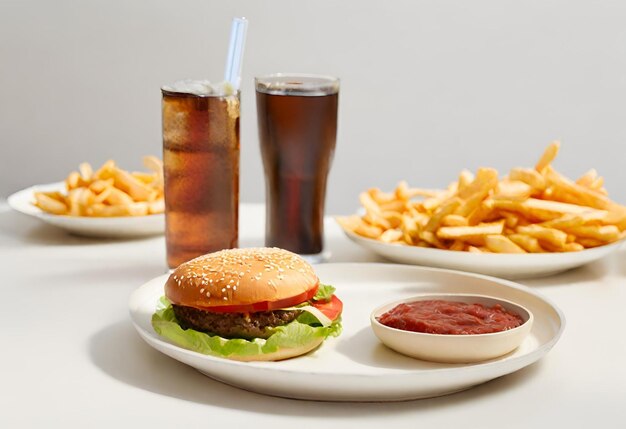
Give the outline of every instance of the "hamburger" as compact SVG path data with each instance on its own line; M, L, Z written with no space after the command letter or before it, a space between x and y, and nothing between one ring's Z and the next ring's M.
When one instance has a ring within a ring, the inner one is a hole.
M317 348L328 336L337 336L341 331L342 302L336 297L332 286L321 284L311 265L294 253L276 248L226 249L199 257L182 264L171 273L165 285L165 294L152 320L153 327L159 335L182 347L205 354L241 361L276 361L301 355Z

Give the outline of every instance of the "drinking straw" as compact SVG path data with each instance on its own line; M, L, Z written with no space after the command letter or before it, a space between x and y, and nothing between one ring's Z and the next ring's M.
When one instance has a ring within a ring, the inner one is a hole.
M231 83L235 90L239 89L241 81L241 74L244 48L248 23L247 19L243 17L235 17L232 22L229 47L225 70L224 81Z

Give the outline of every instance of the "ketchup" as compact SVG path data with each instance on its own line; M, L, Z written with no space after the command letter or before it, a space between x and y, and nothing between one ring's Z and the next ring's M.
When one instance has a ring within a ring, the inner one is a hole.
M377 318L381 324L394 328L409 331L436 334L464 335L494 333L512 329L525 323L519 315L509 311L498 304L488 307L478 303L471 304L462 302L439 300L426 300L400 304Z

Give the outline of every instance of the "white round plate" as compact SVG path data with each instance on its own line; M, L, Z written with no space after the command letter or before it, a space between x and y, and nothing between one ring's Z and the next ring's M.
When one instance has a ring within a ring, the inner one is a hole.
M158 277L148 282L133 293L129 302L131 318L141 337L154 348L173 358L189 365L212 378L248 390L270 395L301 399L331 401L396 401L430 397L453 393L516 371L542 358L556 343L564 328L565 320L560 310L527 287L509 281L473 274L404 265L343 263L316 265L316 271L322 282L335 285L338 297L344 301L343 332L339 337L326 340L319 348L303 356L279 362L239 362L205 355L178 347L159 337L153 330L150 322L167 276ZM411 297L423 293L466 293L486 295L505 299L522 305L534 314L535 319L531 332L516 350L498 358L474 364L445 364L422 361L401 355L384 346L376 337L370 328L370 312L382 304Z
M429 266L459 270L512 279L532 278L551 275L590 263L602 258L620 247L623 241L576 252L512 254L482 253L483 254L387 243L363 237L342 228L347 237L357 244L389 260L406 264Z
M65 190L65 183L59 182L42 185L37 185L17 192L8 197L8 203L12 208L22 213L36 217L47 223L63 229L69 232L83 236L107 238L137 237L163 234L165 229L165 219L163 214L143 216L108 217L88 217L57 215L46 213L34 205L34 192L39 191L48 192Z

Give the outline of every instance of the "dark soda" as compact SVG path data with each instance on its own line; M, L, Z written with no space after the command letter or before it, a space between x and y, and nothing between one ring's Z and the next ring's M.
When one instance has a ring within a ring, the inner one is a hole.
M167 264L173 269L182 263L201 255L222 249L238 247L239 164L240 156L239 123L239 95L225 96L201 95L163 90L162 109L163 131L163 151L165 190Z
M326 186L336 142L338 97L338 82L312 78L289 77L282 80L283 85L263 84L263 79L257 79L257 103L259 134L266 181L266 246L279 247L304 255L314 255L323 252L323 226Z

